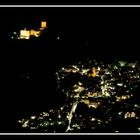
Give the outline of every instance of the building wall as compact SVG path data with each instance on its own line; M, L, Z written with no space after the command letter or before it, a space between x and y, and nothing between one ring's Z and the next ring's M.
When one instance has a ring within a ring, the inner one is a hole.
M26 30L20 30L20 38L23 39L29 39L30 37L30 32Z

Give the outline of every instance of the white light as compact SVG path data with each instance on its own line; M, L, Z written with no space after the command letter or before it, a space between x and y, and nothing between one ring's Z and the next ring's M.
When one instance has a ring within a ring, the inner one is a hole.
M81 87L82 83L81 82L78 83Z
M111 95L107 92L105 92L105 96L109 97Z
M17 122L21 123L23 121L20 120Z
M78 89L74 89L74 92L81 92L85 89L84 88L79 86L79 87L76 88Z
M119 62L121 66L121 67L125 65L127 63L123 61L119 61Z
M93 118L92 117L91 121L95 121L97 119Z
M117 83L118 86L123 86L123 83Z
M30 129L37 129L37 127L30 127Z
M86 73L90 70L88 69L82 69L81 74L88 74Z
M117 66L114 66L114 69L118 69Z
M135 117L136 116L135 112L132 112L131 115L131 117Z
M104 81L101 81L101 84L104 84Z
M22 126L23 128L24 126L24 128L28 126L29 120L27 120L27 122L26 120Z
M31 116L31 119L35 119L37 117L35 116Z
M132 65L133 68L135 68L135 65Z
M136 105L135 103L134 107L138 107L137 103Z
M60 40L60 37L59 36L55 39Z
M121 112L117 113L120 115L123 113Z

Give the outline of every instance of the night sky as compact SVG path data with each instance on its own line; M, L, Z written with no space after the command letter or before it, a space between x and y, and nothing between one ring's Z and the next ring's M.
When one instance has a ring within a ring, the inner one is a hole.
M26 112L44 111L50 104L57 104L57 102L61 102L61 99L55 97L55 83L53 74L57 68L63 64L66 64L78 60L90 57L104 59L112 59L117 58L134 59L139 60L139 30L140 32L139 24L140 10L136 8L86 8L0 8L0 25L1 29L0 38L1 44L0 44L1 80L1 100L0 104L1 108L0 123L1 121L0 131L12 131L16 130L16 121L20 115L27 115ZM40 27L40 23L42 20L46 20L49 25L43 40L37 41L37 43L31 42L29 44L11 41L9 36L10 32L17 31L25 27L32 28ZM29 75L32 80L28 80L24 77ZM60 40L55 39L59 36Z

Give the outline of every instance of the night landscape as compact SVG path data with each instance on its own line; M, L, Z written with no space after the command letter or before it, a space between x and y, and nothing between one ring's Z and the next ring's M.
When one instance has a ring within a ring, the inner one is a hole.
M0 133L12 132L13 133L70 133L140 133L140 65L139 38L140 24L139 20L140 14L140 9L136 8L59 8L1 8L0 13L1 23L0 21L1 31L0 36L1 78L1 100L0 105L1 109L0 120Z

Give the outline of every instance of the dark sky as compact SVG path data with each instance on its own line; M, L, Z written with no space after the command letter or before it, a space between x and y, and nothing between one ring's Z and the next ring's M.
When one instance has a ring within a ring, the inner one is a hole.
M87 23L90 25L89 23L97 23L97 22L103 25L103 24L108 23L112 24L116 23L123 24L125 21L128 24L132 23L132 21L133 19L133 22L138 21L138 19L140 12L136 7L135 9L133 8L108 8L1 8L0 11L1 20L1 24L4 24L9 21L9 23L5 25L15 25L15 23L19 24L32 23L39 21L41 19L45 19L54 24L58 23L56 24L60 25L62 23L64 27L65 22L66 23L70 23L69 22L73 23L72 26L78 23L79 24L80 23L83 27L83 23ZM92 28L91 25L90 28Z

